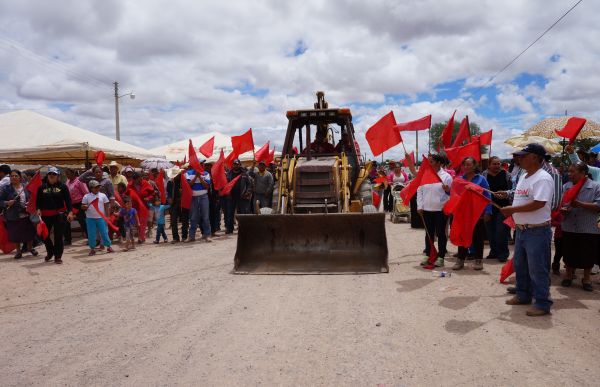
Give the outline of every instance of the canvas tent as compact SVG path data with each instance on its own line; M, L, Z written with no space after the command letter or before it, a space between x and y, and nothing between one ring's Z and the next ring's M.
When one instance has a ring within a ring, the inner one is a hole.
M28 110L21 110L0 115L0 133L2 140L0 144L0 163L38 165L73 165L82 164L86 161L86 157L93 162L95 156L95 152L101 150L105 152L107 161L115 160L124 165L129 164L137 166L141 160L157 156L156 154L141 148L56 120Z
M213 155L206 160L209 162L215 162L218 158L222 148L226 157L232 150L231 137L227 135L214 131L209 133L204 134L191 138L194 147L200 159L205 157L197 150L214 135L215 139L213 151ZM189 139L170 144L157 147L150 150L151 152L165 156L167 160L174 161L182 161L188 155ZM253 152L247 152L239 156L240 161L252 161L254 157ZM263 144L255 144L255 150L258 150ZM275 157L281 156L281 152L276 152Z

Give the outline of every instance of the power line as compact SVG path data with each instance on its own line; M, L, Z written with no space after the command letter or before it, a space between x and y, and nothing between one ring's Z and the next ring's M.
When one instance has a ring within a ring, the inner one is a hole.
M552 29L564 18L575 8L584 0L579 0L561 16L530 44L516 56L510 61L500 70L493 75L486 83L475 90L472 94L473 97L478 95L480 91L487 87L492 81L514 63L526 52L534 45L545 35ZM463 100L456 108L457 109L464 104L467 100Z

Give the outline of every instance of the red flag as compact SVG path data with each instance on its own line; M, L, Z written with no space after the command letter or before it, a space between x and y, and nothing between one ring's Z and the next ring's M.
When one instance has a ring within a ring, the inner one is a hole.
M101 151L97 151L95 156L96 164L100 166L102 165L104 160L105 160L105 154L104 152L100 150Z
M429 234L428 237L430 248L430 252L428 258L428 262L427 260L428 265L423 266L424 269L429 270L433 270L435 267L435 263L437 259L438 253L437 248L436 250L435 244L433 240L429 238Z
M181 208L183 209L187 209L189 210L191 206L192 196L192 189L189 183L186 178L186 174L185 171L179 174L180 178L181 191Z
M465 180L461 177L457 177L452 180L449 200L444 204L443 210L446 215L450 215L454 210L455 207L460 199L461 195L465 192L466 189L470 189L482 194L483 192L483 188L476 184L469 182Z
M259 150L255 152L255 159L257 162L264 161L266 162L269 156L269 152L270 142L268 141L267 143L262 146Z
M100 210L98 202L98 198L95 198L90 204L107 224L110 229L115 232L119 232L119 227L113 224L109 218Z
M403 123L400 123L395 126L396 130L400 131L417 131L429 129L431 126L431 115L426 116L419 119Z
M509 276L514 273L514 264L513 262L514 258L508 260L503 266L501 270L500 279L500 283L504 283Z
M388 182L388 180L386 176L380 176L375 179L374 180L375 183L384 183Z
M235 151L233 151L225 158L224 163L227 167L231 169L233 164L233 162L238 156Z
M214 143L215 137L213 136L207 141L199 148L200 153L204 155L207 159L213 155L214 149Z
M477 161L481 162L481 158L480 143L476 138L475 140L463 146L448 148L445 149L447 156L451 163L451 166L455 168L460 166L463 160L467 157L473 157Z
M555 132L561 137L568 138L571 145L582 129L586 122L586 119L578 117L572 117L568 119L568 120L565 126L561 129Z
M400 143L402 140L399 130L395 130L396 122L393 112L391 111L380 119L366 131L366 139L374 156L378 156L385 151Z
M506 225L512 229L516 229L516 224L512 216L509 216L502 222Z
M372 192L372 197L373 205L378 208L380 208L379 207L381 200L380 196L377 192L373 191Z
M216 191L220 190L227 184L227 180L224 167L225 159L223 149L221 149L219 158L216 163L212 166L211 170L211 174L213 185Z
M416 164L415 163L415 157L414 152L412 152L407 155L401 160L401 163L408 168L410 166L408 158L409 158L409 156L412 161L412 165Z
M241 177L242 176L241 174L226 184L221 191L219 195L221 196L225 196L229 195L234 186Z
M188 155L189 160L189 164L193 169L199 173L205 172L198 158L192 143L192 141L190 138L189 143Z
M165 174L164 169L161 169L156 179L155 183L157 184L160 195L160 199L162 204L166 204L166 196L164 180Z
M492 137L493 131L491 128L489 131L479 134L481 135L475 136L472 138L474 139L476 138L480 140L479 141L480 145L491 145L492 143Z
M274 162L275 156L275 148L269 152L268 160L267 158L266 163L268 165L269 165Z
M42 184L41 176L39 170L30 181L26 188L30 194L30 198L27 204L27 212L30 214L34 214L36 211L36 207L37 193L39 188Z
M574 185L566 191L564 193L560 204L556 210L552 211L552 216L558 216L561 208L570 206L572 201L576 199L580 191L587 180L587 177L583 177L578 183Z
M441 183L442 182L436 171L433 168L426 157L424 156L420 167L415 178L409 182L405 188L401 190L400 195L406 205L409 205L411 199L414 195L419 187L422 185L437 183Z
M37 234L42 240L46 240L47 239L49 235L49 231L46 224L40 218L40 222L37 224L36 229Z
M8 240L8 233L6 227L6 222L4 218L5 217L0 217L0 251L1 251L5 254L7 254L11 252L16 248L16 244L13 243Z
M470 132L468 116L465 116L460 125L459 131L453 143L452 142L452 147L457 147L461 145L465 140L469 142L471 141L471 136Z
M250 129L243 134L239 136L232 136L231 141L234 152L238 155L240 155L246 152L254 150L254 145L252 133L252 129Z
M471 246L472 242L473 231L477 222L488 204L491 200L474 190L467 188L460 197L453 209L452 213L454 217L450 233L450 241L457 246L467 247Z
M450 119L448 121L446 126L442 132L441 137L441 145L445 148L451 147L452 141L452 135L454 128L454 119L456 111L455 109ZM438 145L438 151L440 147Z
M148 209L138 194L133 188L129 187L126 192L126 194L130 197L132 201L132 205L137 211L140 219L147 219L148 217Z
M114 191L115 199L120 206L123 207L125 206L124 202L118 190L119 189L114 189Z

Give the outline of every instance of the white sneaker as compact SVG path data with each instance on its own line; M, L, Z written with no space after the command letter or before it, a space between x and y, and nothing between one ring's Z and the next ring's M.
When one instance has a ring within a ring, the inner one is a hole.
M593 275L600 273L600 266L596 264L596 266L595 264L591 270L591 274L595 274Z

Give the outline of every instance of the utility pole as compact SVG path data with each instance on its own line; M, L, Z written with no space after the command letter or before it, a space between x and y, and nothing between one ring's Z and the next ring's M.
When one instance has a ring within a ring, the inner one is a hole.
M120 133L119 112L119 103L118 86L118 82L114 81L114 87L115 107L115 113L116 133L116 140L120 142Z

